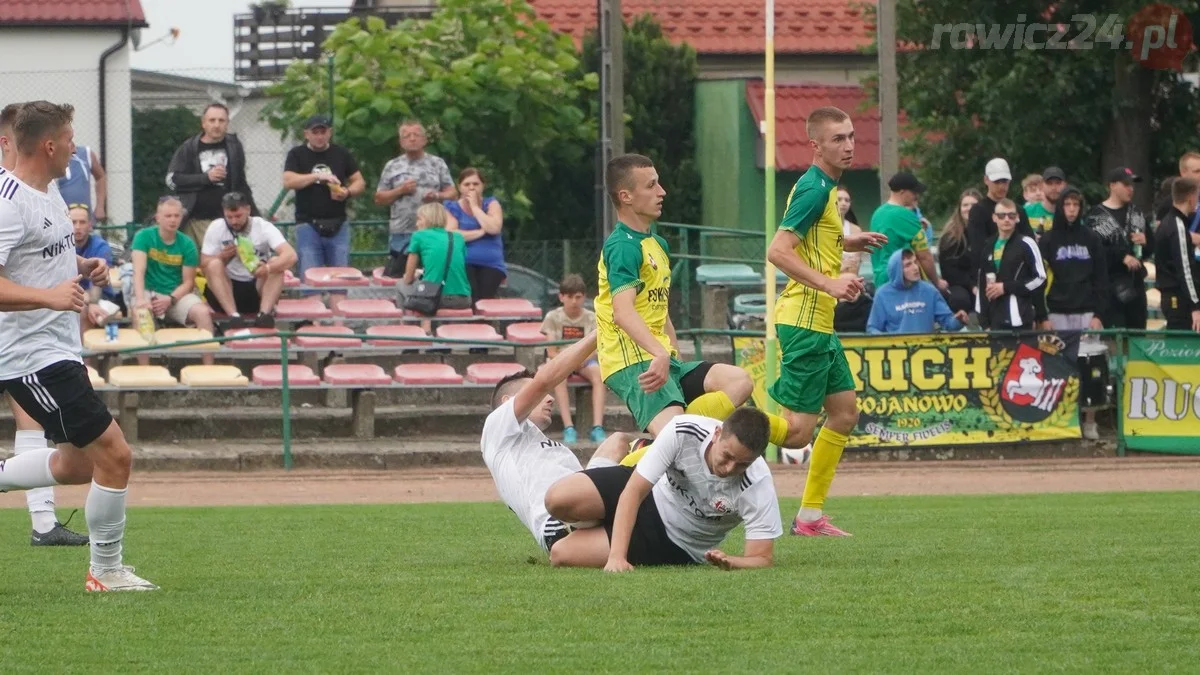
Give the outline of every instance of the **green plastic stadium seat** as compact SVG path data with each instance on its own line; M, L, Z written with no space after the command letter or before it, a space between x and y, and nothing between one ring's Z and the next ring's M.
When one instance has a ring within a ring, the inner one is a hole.
M754 271L749 265L741 264L707 264L698 266L696 270L696 280L702 284L735 284L742 285L762 283L762 275Z

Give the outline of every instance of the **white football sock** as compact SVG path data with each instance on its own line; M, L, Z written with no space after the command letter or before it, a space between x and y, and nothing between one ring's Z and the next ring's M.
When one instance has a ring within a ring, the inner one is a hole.
M6 460L0 460L0 491L22 490L52 486L57 484L50 470L50 458L57 450L47 447L35 450L30 450Z
M810 522L818 520L823 514L822 509L808 508L802 507L798 513L798 519L804 522Z
M591 469L617 466L617 462L609 458L594 454L590 459L586 467L587 469Z
M119 568L122 563L122 543L125 526L125 502L127 489L117 489L101 486L93 480L85 502L85 516L90 536L91 567L95 570Z
M54 491L53 487L40 487L30 489L26 491L27 506L30 514L34 531L40 534L51 532L57 522L55 510ZM18 430L15 435L14 450L15 455L21 455L31 451L41 450L47 448L47 441L43 431L26 431Z

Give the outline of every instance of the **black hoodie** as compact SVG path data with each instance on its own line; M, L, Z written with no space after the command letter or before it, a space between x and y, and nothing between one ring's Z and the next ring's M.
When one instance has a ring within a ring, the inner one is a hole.
M1047 312L1066 314L1092 313L1096 316L1102 315L1106 308L1108 299L1107 264L1104 247L1100 239L1084 222L1083 199L1078 189L1068 186L1061 194L1056 206L1051 229L1041 238L1039 245L1044 260L1052 275L1046 298ZM1081 205L1079 217L1068 222L1063 204L1068 196L1073 196Z
M1156 232L1155 262L1156 266L1156 286L1164 295L1168 294L1177 298L1180 305L1175 308L1189 311L1200 309L1200 291L1196 282L1200 278L1194 256L1194 247L1189 236L1188 225L1191 217L1172 206L1166 213Z

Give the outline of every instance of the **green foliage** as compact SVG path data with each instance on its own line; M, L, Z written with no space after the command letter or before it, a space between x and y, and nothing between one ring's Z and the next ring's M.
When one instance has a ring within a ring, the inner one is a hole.
M425 123L431 142L429 151L445 158L454 173L468 166L478 167L488 179L490 191L504 203L508 230L514 236L525 236L535 213L528 195L540 185L553 180L560 165L586 162L586 150L595 140L595 125L577 104L584 92L595 90L597 77L580 72L571 39L551 31L524 0L443 0L430 20L406 20L390 28L378 17L350 20L338 26L323 47L333 57L335 138L354 152L370 185L367 202L384 164L398 154L397 124L412 117ZM295 62L289 67L285 79L268 90L279 99L264 112L271 124L286 135L298 136L304 117L330 109L328 64Z
M1115 50L1097 40L1091 49L953 49L950 36L943 34L940 48L917 48L898 55L899 102L912 128L936 134L932 143L917 136L903 143L901 153L918 159L922 179L930 186L922 206L931 213L948 213L962 188L980 185L984 163L992 156L1008 158L1016 181L1051 164L1061 166L1092 202L1103 197L1102 174L1114 165L1126 164L1160 179L1177 173L1177 157L1186 148L1200 147L1196 122L1200 109L1197 93L1174 72L1145 70L1133 62L1127 50ZM1018 0L1000 5L984 0L900 0L897 6L897 39L902 43L931 46L938 25L955 23L1002 25L1040 21L1070 25L1068 39L1080 34L1080 23L1072 23L1072 16L1086 14L1096 17L1099 29L1110 14L1123 22L1145 3L1134 0L1068 1L1054 4L1049 11L1045 2ZM1194 11L1196 1L1171 4ZM1019 187L1009 193L1019 197Z
M153 214L160 196L167 193L165 179L170 160L181 141L200 132L200 117L192 111L182 106L164 109L132 109L133 198L134 209L133 216L134 221L146 220Z

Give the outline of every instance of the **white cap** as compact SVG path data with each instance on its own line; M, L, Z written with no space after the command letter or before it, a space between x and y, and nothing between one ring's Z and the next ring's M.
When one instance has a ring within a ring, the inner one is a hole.
M986 164L985 171L985 176L989 181L1006 180L1011 180L1012 176L1009 166L1006 160L1002 158L993 158Z

